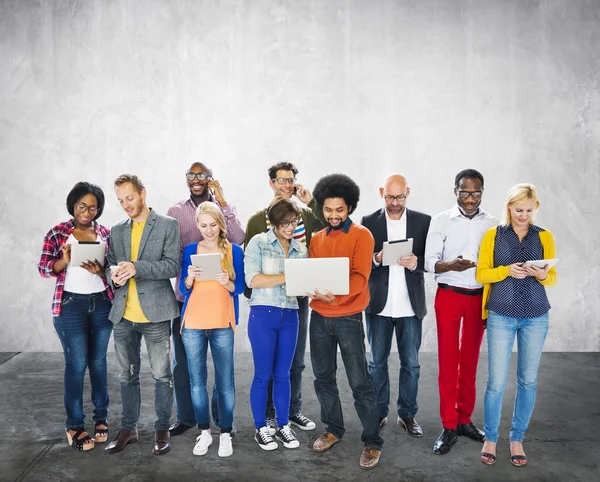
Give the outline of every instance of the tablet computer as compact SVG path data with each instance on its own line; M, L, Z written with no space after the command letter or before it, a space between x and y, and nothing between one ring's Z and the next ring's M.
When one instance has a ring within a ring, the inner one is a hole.
M522 267L536 266L543 269L547 265L549 265L549 269L553 267L557 264L559 260L557 257L553 259L533 260L527 261L523 263Z
M343 257L337 258L323 258L289 259L284 259L284 268L286 283L286 292L287 296L304 296L308 293L313 295L316 289L321 293L328 291L335 295L347 295L349 292L349 258Z
M223 271L221 263L221 257L219 253L210 253L206 254L197 254L191 255L191 263L193 266L201 268L203 270L202 274L195 278L196 281L202 281L215 280L217 275L218 274Z
M405 256L409 256L412 254L413 244L413 238L408 238L408 239L389 241L383 242L383 252L382 265L388 266L397 264L398 259Z
M96 260L100 266L104 266L105 260L106 243L102 241L78 241L78 242L71 244L71 259L70 264L73 266L79 266L83 263Z

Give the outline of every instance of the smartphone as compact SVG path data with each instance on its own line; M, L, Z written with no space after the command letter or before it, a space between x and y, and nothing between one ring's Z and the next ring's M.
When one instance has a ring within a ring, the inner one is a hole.
M296 195L297 195L297 186L294 186L293 194Z

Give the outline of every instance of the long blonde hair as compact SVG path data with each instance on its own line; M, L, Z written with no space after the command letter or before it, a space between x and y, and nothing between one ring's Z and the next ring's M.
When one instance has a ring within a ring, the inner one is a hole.
M521 183L513 186L508 193L505 201L503 215L502 224L506 226L512 224L512 219L509 207L514 204L523 202L531 199L535 200L534 213L539 209L540 203L538 199L537 190L534 184L527 183ZM533 223L534 216L532 215L530 222Z
M235 280L235 271L233 265L233 261L228 252L229 243L227 239L227 227L225 218L219 206L213 202L205 201L197 206L195 217L197 223L201 214L209 214L218 224L220 231L217 245L225 266L227 272L231 281Z

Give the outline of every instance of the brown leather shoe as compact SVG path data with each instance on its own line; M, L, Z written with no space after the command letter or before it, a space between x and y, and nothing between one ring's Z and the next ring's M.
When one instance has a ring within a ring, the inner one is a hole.
M381 451L373 447L365 446L361 455L360 460L360 468L365 469L371 469L377 466L379 462Z
M169 430L167 429L159 429L155 431L155 443L152 450L152 455L161 455L165 454L169 452L171 448Z
M397 423L404 428L407 433L408 434L414 437L423 437L423 431L419 424L418 424L414 418L402 418L398 417Z
M325 432L313 443L313 451L321 453L326 451L330 449L334 445L340 442L342 440L329 432Z
M138 435L137 430L132 431L125 429L120 429L115 438L105 447L104 451L108 454L112 454L120 452L124 449L126 445L137 442L138 440Z

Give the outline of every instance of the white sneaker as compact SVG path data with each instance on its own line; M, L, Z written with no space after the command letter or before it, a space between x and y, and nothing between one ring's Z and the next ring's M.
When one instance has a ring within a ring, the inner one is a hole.
M210 446L213 442L213 440L209 430L202 430L201 434L197 437L195 446L193 450L193 454L196 455L201 456L206 454Z
M298 448L300 444L298 440L296 439L295 434L288 424L281 427L276 431L275 437L287 448Z
M221 457L230 457L233 453L232 441L230 433L220 433L219 443L218 456Z

